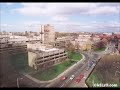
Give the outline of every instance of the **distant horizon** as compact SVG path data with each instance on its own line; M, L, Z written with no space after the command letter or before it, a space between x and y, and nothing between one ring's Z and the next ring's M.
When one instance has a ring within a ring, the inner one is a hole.
M26 31L34 31L38 32L40 28L39 27L40 24L51 24L55 27L55 31L62 32L71 32L75 31L92 32L113 32L120 31L120 3L0 3L1 8L0 12L1 18L1 24L0 22L1 29L0 29L1 31L5 30L10 32L15 31L23 32Z
M90 32L92 31L73 31L75 32L71 31L67 32L69 31L56 31L54 32L65 33L83 33L81 32L90 33L111 33L120 32L120 31L116 31L112 32L111 30L111 32L107 32L103 30L104 31L99 32L101 31L97 32L99 31ZM4 32L4 31L7 32L25 32L27 31L6 31L4 30L2 31L0 31L0 32ZM38 32L40 31L32 31L31 32ZM31 31L29 31L26 32L29 32L30 32Z

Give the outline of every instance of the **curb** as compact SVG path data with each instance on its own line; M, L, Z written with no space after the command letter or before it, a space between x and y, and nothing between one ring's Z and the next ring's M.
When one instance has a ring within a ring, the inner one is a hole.
M34 81L38 83L50 83L61 77L63 75L69 71L77 65L79 65L84 59L85 61L85 57L82 53L81 56L82 54L82 59L75 64L74 64L67 69L63 72L60 74L55 78L51 80L45 81L41 81L25 73L22 73L23 75Z

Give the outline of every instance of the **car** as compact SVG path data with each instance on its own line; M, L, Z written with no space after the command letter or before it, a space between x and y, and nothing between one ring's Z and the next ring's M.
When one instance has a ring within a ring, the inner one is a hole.
M62 81L66 79L68 78L65 76L63 76L60 78Z
M76 75L72 75L70 78L70 80L73 80L75 76Z
M81 82L80 81L80 79L78 78L74 81L77 83Z
M79 83L84 76L83 74L79 74L81 75L75 80L77 84L78 83Z
M78 77L81 79L85 76L82 74Z

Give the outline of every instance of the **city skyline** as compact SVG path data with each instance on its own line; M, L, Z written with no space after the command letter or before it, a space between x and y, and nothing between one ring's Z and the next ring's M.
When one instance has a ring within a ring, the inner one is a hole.
M119 16L120 12L119 5L120 3L0 3L1 9L0 13L1 15L1 31L9 31L7 32L16 31L22 32L25 31L37 31L37 33L40 29L40 25L43 24L51 24L55 27L55 31L64 32L84 31L91 32L113 32L120 31L120 25L119 27L120 21Z

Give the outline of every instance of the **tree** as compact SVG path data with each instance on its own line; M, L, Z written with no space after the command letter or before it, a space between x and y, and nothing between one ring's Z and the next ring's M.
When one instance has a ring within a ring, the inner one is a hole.
M98 47L96 48L100 48L98 49L105 47L105 45L103 41L99 41L101 42L97 42L96 46Z
M74 53L75 51L75 47L71 42L67 45L66 50L69 51L70 53Z
M79 50L79 46L80 48L79 43L75 43L75 47L78 51Z
M108 41L106 38L104 38L100 41L102 41L104 45L107 45Z

